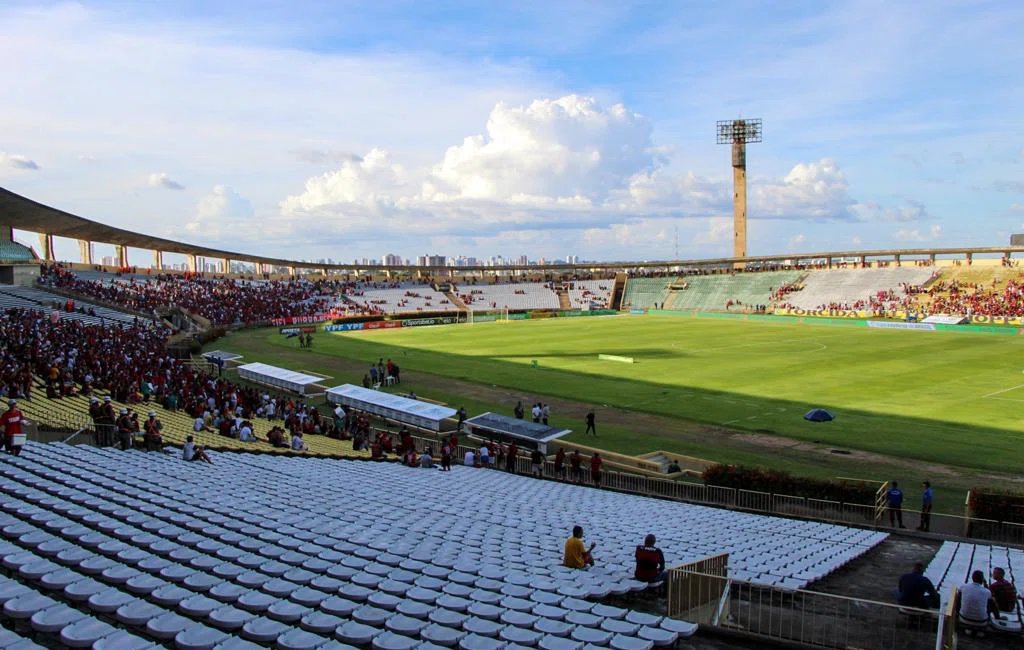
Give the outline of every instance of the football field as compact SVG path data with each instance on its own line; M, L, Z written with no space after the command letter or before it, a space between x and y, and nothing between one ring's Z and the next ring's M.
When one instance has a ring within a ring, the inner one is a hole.
M1015 336L818 326L788 322L750 322L646 315L538 320L318 334L313 353L369 364L380 358L393 359L405 370L595 404L600 418L601 408L614 407L742 431L767 433L840 447L969 468L1016 472L1024 465L1020 411L1024 404L1024 338ZM828 408L836 417L835 422L819 424L803 421L803 414L814 407ZM295 347L294 341L263 330L270 348ZM599 359L598 354L632 358L634 363ZM334 375L340 382L359 382L359 377ZM259 359L274 363L273 354Z

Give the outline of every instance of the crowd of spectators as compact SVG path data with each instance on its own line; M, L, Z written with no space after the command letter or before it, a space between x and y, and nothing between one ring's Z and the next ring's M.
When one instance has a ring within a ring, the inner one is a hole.
M130 311L151 314L161 307L178 306L205 318L215 325L250 324L269 321L276 318L299 317L330 313L336 306L337 294L346 283L339 281L252 281L206 278L193 274L160 274L145 278L131 276L103 281L84 279L60 265L42 265L39 281L44 285L74 292L121 307Z
M954 280L949 282L940 281L931 286L926 292L930 297L929 312L936 313L967 315L980 315L1014 317L1024 316L1024 281L1010 279L1003 288L999 288L994 281L989 287L979 283L967 283Z

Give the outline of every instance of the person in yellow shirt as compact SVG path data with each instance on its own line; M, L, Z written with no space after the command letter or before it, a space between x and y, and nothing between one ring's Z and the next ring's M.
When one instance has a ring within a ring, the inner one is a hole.
M586 548L583 541L583 531L582 527L577 525L573 528L571 537L565 541L563 565L570 568L580 569L594 565L594 560L592 554L593 549L596 547L596 543L591 543L589 549Z

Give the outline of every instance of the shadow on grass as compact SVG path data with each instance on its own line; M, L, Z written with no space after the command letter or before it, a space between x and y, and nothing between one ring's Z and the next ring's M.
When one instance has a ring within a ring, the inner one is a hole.
M513 354L502 353L486 357L493 360L522 358L523 359L548 358L579 358L584 359L588 358L597 360L599 355L608 355L632 358L634 360L655 359L688 358L694 356L683 351L666 349L660 350L642 350L628 349L626 350L602 350L598 352L585 351L579 352L561 352L555 353L539 351L535 353Z
M324 365L313 370L328 370L332 356L369 364L382 357L400 359L402 370L523 391L525 401L532 395L553 397L679 419L753 434L766 433L825 445L858 449L896 457L947 464L956 467L1017 473L1024 460L1024 448L1019 443L1020 431L850 408L819 400L813 403L790 399L770 398L719 390L662 383L645 379L608 377L570 370L539 367L503 359L528 358L532 355L472 356L385 344L377 340L361 340L356 337L338 337L313 353L304 364L308 367L316 355L322 357ZM282 356L295 351L291 346L272 337L255 336L258 344L266 344L269 357L279 348ZM830 423L809 423L802 416L812 408L826 408L837 417ZM594 352L551 356L584 357L597 356ZM766 456L770 456L772 448L766 447Z

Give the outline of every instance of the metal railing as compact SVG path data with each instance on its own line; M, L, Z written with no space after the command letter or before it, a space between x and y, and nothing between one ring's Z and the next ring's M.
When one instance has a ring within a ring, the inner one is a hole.
M803 590L795 590L728 579L718 557L702 561L711 564L708 571L698 571L686 566L670 569L668 579L669 615L724 632L761 640L768 639L807 648L857 648L863 650L931 650L940 644L945 622L939 612L901 607L888 603Z

